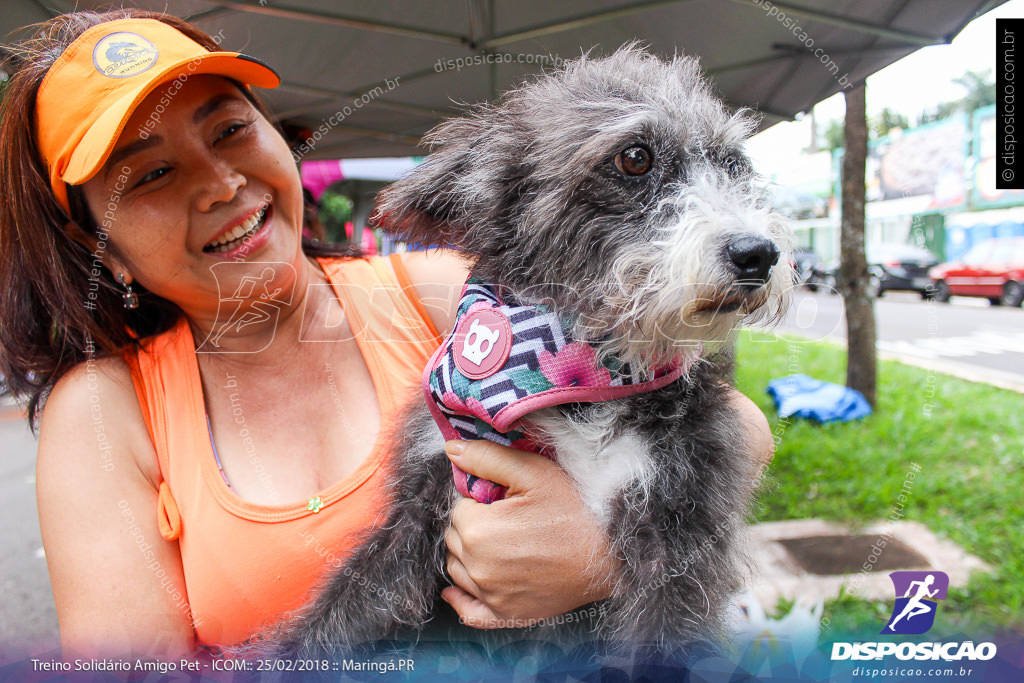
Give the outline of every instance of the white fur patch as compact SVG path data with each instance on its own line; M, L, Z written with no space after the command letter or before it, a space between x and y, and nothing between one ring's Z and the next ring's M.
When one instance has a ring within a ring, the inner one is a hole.
M630 432L614 436L612 430L619 422L616 409L606 403L589 421L574 421L566 419L554 409L539 411L529 417L530 426L539 430L541 439L555 449L559 464L573 479L586 506L601 523L606 525L610 520L609 501L618 491L631 482L644 479L649 475L651 464L647 447L637 434Z

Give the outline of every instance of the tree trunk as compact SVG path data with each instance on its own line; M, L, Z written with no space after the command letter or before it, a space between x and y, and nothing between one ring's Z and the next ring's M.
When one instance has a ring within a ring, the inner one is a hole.
M867 127L864 84L845 92L846 111L845 120L845 152L842 168L841 226L839 286L846 310L848 347L847 386L861 392L874 408L876 401L876 333L873 306L874 293L871 288L865 252L865 171L867 152Z

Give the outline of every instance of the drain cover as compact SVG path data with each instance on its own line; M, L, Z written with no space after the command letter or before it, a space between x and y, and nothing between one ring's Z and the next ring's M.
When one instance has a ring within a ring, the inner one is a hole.
M777 540L805 571L819 575L838 575L860 572L866 562L871 565L871 571L887 571L901 569L930 568L929 564L923 556L909 546L894 538L883 539L884 547L879 547L880 535L821 535Z

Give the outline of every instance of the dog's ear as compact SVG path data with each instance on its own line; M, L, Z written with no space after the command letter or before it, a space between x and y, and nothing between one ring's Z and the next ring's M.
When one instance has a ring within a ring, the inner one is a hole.
M414 244L456 247L463 246L463 238L473 226L488 223L495 219L508 189L502 181L508 178L516 162L517 152L499 143L509 138L499 130L509 123L495 107L485 106L476 109L472 114L442 123L425 136L423 141L433 148L422 164L378 194L371 222L395 237Z

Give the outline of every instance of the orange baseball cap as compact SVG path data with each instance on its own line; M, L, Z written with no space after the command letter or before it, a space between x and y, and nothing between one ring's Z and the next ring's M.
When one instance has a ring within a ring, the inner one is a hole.
M280 84L279 76L268 66L254 58L235 52L211 52L176 29L158 20L129 18L104 23L87 30L67 48L49 69L40 86L36 99L35 120L37 144L46 164L54 194L66 212L70 213L66 185L78 185L90 179L102 168L135 108L157 87L179 77L185 78L197 74L211 74L229 77L249 85L272 88Z

